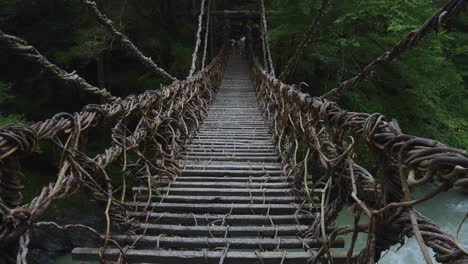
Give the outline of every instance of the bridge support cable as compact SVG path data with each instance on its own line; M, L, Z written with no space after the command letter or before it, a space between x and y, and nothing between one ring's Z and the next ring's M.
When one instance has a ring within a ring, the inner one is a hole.
M370 224L364 225L356 223L352 226L334 226L324 239L332 242L337 234L363 232L369 234L368 246L357 258L359 264L377 260L381 253L400 241L406 236L418 235L422 239L420 244L423 251L426 244L434 250L436 260L445 263L464 263L468 261L465 248L452 236L413 209L414 205L425 202L435 196L451 188L464 185L468 182L468 151L449 147L436 141L405 134L384 119L383 115L352 112L341 109L336 103L303 93L295 87L283 83L272 75L254 57L253 73L259 105L268 121L286 169L290 175L296 175L295 180L297 186L305 185L302 177L309 174L306 166L314 161L306 155L304 161L297 161L297 151L299 147L312 150L319 159L319 163L329 174L314 178L314 186L328 186L327 192L317 201L304 200L305 203L315 203L319 201L324 205L321 219L310 232L315 233L324 233L322 228L333 222L344 202L350 199L355 200L355 208L371 217ZM378 155L379 177L376 179L353 161L354 156L353 149L354 141L351 137L360 137L366 142L370 150ZM437 189L416 200L409 200L407 190L432 182L437 182ZM316 256L324 257L328 250L324 245Z
M210 20L211 4L211 0L208 0L206 24L205 27L204 48L202 62L201 70L202 69L204 69L206 60L208 45L208 39L210 31Z
M262 16L261 14L262 24L262 30L263 40L265 48L265 51L269 66L269 71L274 77L275 75L275 71L271 53L271 51L268 38L268 30L266 16L266 12L265 7L264 0L260 0L261 8Z
M57 114L54 118L31 125L13 125L0 127L0 183L0 244L14 243L21 237L21 249L18 256L20 259L27 250L27 231L33 223L37 222L54 201L67 197L82 185L89 190L96 200L106 203L107 229L112 219L123 226L129 225L124 204L113 193L119 188L113 188L105 170L108 165L122 158L124 172L135 164L128 164L127 152L134 152L142 166L147 169L148 174L143 173L144 181L159 181L154 175L175 176L178 170L175 158L192 129L196 129L201 119L205 116L208 104L212 101L221 81L228 53L223 49L205 69L199 72L187 81L179 81L156 91L148 91L137 96L130 96L118 102L104 105L88 105L81 113L69 114ZM18 163L35 150L40 139L51 139L63 152L56 181L43 187L39 195L26 204L22 204L21 199L22 183L24 176ZM80 135L89 129L99 125L105 120L117 121L112 130L112 145L94 158L89 157L77 148L83 144ZM163 163L153 164L145 157L147 149L151 149L151 156L155 155ZM131 119L140 120L134 129L129 129L126 125L126 120ZM110 241L107 233L104 241ZM0 252L5 248L0 247Z
M7 34L0 30L0 45L3 46L12 51L16 54L40 66L42 69L51 74L56 78L87 92L91 94L97 95L103 98L107 101L112 102L120 100L120 98L112 95L109 91L93 86L75 72L70 73L52 63L45 57L34 47L30 45L24 40L18 37Z
M133 43L126 35L118 31L114 26L112 20L108 19L97 7L96 2L87 0L82 0L83 4L92 12L100 24L116 39L122 43L124 47L128 50L130 54L134 57L141 63L153 71L173 81L177 81L178 79L170 74L165 70L157 65L150 57L146 57Z
M278 79L284 80L290 72L297 62L299 58L303 53L305 49L309 46L313 39L315 33L320 24L320 21L325 9L326 9L328 4L328 0L321 0L321 4L317 10L312 22L307 30L301 43L297 47L295 52L289 60L281 73Z
M430 18L424 22L424 24L418 29L414 30L409 33L393 47L362 69L360 73L352 78L345 81L321 96L321 98L324 98L336 95L340 95L349 90L361 82L371 77L375 72L377 68L397 59L402 55L402 53L412 48L425 36L432 30L437 30L441 25L447 21L466 5L467 0L450 0Z
M196 35L196 41L194 51L192 55L192 61L191 68L189 73L188 78L192 77L196 70L197 57L200 44L201 44L201 33L205 8L205 1L207 0L201 0L201 6L200 13L198 19L198 27Z
M262 43L262 52L263 58L262 63L263 61L263 66L265 69L269 69L270 68L268 62L267 57L267 53L265 39L265 35L264 31L263 22L261 22L261 27L260 25L261 30L261 34L260 35Z

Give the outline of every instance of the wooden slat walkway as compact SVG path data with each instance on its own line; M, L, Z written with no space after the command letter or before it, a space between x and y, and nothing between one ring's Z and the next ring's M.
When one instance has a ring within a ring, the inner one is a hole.
M291 190L291 180L284 175L268 129L257 106L254 89L249 74L249 66L247 60L237 56L231 56L221 87L206 119L183 155L184 159L179 162L183 172L170 185L160 187L157 193L152 193L152 201L148 204L148 189L144 186L133 189L137 199L127 204L134 209L128 214L138 220L134 225L141 236L113 236L123 245L130 245L137 240L134 247L126 253L130 263L276 263L307 263L322 242L316 238L302 238L301 234L309 229L317 215L313 210L300 207L300 197L293 197ZM73 251L74 260L97 260L100 249L78 248ZM106 253L110 260L118 257L118 250L110 249ZM343 247L343 241L338 241L333 247ZM343 258L337 255L335 263L340 263Z

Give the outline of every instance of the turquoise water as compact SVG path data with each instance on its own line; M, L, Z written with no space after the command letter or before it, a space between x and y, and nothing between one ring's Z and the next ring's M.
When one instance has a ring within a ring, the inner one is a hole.
M440 226L443 230L451 234L455 233L458 223L463 218L464 213L468 211L468 196L456 190L452 190L443 193L428 201L415 207L418 211ZM405 264L409 263L414 264L421 263L425 263L418 245L414 237L405 240L405 244L401 248L399 244L394 246L388 251L385 254L378 263L381 264ZM337 221L337 225L353 223L353 218L349 209L344 209ZM460 242L466 247L468 247L468 223L467 221L460 231L459 238ZM367 236L360 234L356 243L355 252L363 248L365 244ZM345 246L350 246L351 235L343 237L346 242ZM421 191L425 192L431 191L431 187L426 187ZM433 251L429 248L430 255L433 255ZM364 221L361 217L362 223Z
M457 225L463 216L468 210L468 196L456 190L451 190L441 194L427 202L416 206L417 210L440 226L444 230L452 234L455 232ZM424 263L421 252L415 238L406 239L406 243L399 249L400 245L393 246L384 256L379 262L379 264L405 264L409 263L413 264ZM345 209L341 212L336 225L348 224L352 224L353 219L349 209ZM462 228L459 237L460 241L464 246L468 247L468 222ZM71 256L67 255L57 260L56 264L72 264L83 263L90 264L96 262L75 262L71 260ZM355 252L361 249L365 246L366 236L360 234L356 243ZM346 240L346 246L350 245L351 234L343 238ZM427 192L431 190L431 187L425 187L422 192ZM434 253L429 248L431 255Z

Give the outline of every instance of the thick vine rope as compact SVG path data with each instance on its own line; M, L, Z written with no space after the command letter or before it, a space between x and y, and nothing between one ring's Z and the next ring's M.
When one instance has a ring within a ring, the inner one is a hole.
M260 27L261 29L261 36L260 34L262 45L262 50L263 60L262 60L264 68L266 69L270 69L267 58L267 54L265 38L265 31L263 26L263 22L262 22Z
M198 29L196 35L196 42L193 54L192 55L192 62L190 71L188 77L191 77L194 73L196 70L196 66L198 51L199 47L201 43L201 34L203 17L205 9L205 1L207 0L201 0L200 15L199 13L198 22Z
M340 95L351 89L359 83L371 77L378 67L385 65L399 58L403 52L412 48L428 33L439 28L439 26L453 16L466 5L467 0L451 0L440 9L418 29L410 32L407 36L398 42L391 50L387 51L382 55L362 69L360 73L352 78L343 82L334 88L322 95L321 98L329 97L335 95Z
M282 83L261 66L255 58L252 68L258 101L278 144L279 151L286 171L299 176L295 181L301 194L306 192L305 183L302 179L302 175L308 175L307 164L313 161L307 154L305 160L298 163L296 154L299 144L314 150L315 154L324 170L325 174L315 179L314 187L321 187L327 191L320 197L311 197L304 194L304 201L321 202L323 212L320 220L314 223L308 235L321 236L328 242L318 252L312 263L317 263L318 259L328 256L329 246L338 234L357 232L369 233L366 249L357 256L357 263L366 263L378 259L381 253L400 241L405 236L419 235L424 243L436 252L436 260L446 263L465 263L468 259L464 249L453 237L442 230L429 220L412 209L412 205L426 201L445 190L468 183L468 151L452 148L432 140L404 134L390 123L386 122L381 114L355 113L341 109L335 103L300 92L297 88ZM378 181L365 170L352 161L352 140L349 144L346 139L348 135L362 138L379 158L380 176ZM371 219L370 224L337 227L328 235L323 227L333 226L336 216L348 199L353 199L362 212L366 212ZM419 200L408 201L403 194L404 185L412 187L438 181L439 189ZM401 179L401 172L406 172L407 176Z
M101 89L90 84L84 79L74 72L70 73L52 63L46 58L34 47L30 45L24 40L18 37L6 34L0 30L0 45L20 56L39 65L42 69L51 74L56 78L61 80L70 85L80 88L88 93L98 95L110 102L120 100L120 98L113 96L110 92L105 89Z
M204 69L206 60L208 44L208 38L210 29L210 25L211 7L211 0L208 0L208 6L206 23L205 28L205 29L204 48L202 62L202 69Z
M265 44L266 56L268 60L270 75L271 73L274 77L275 75L275 71L271 53L271 51L268 38L268 30L266 16L266 12L265 7L264 0L260 0L261 8L262 26L262 30L264 42Z
M157 181L164 177L175 177L179 172L176 161L178 154L189 135L206 115L207 107L212 100L222 78L228 52L222 50L205 69L185 81L178 81L162 89L155 91L149 91L137 96L130 96L119 102L103 105L88 105L81 113L69 114L59 114L48 120L30 126L22 125L7 126L0 128L0 160L2 164L0 172L0 242L5 245L11 243L21 237L22 250L18 253L19 259L27 250L27 235L23 236L33 222L37 222L54 201L68 197L82 186L89 190L95 199L106 204L107 231L104 245L106 249L111 223L119 223L128 228L131 222L126 215L126 208L122 201L116 198L114 193L117 188L113 187L104 169L110 164L123 158L123 170L127 172L133 168L139 167L148 168L146 172L138 173L144 180ZM42 188L40 194L31 201L22 205L21 194L24 176L21 172L20 161L34 151L40 139L51 139L63 152L56 181ZM104 119L116 122L112 132L112 146L92 159L78 149L84 144L81 140L81 135L91 128L100 125ZM153 164L145 156L145 151L149 151L152 157L158 157L163 163ZM129 164L127 152L134 152L139 158L135 163ZM126 124L126 120L138 119L137 127L130 129ZM0 247L1 254L6 255L5 248Z
M290 72L296 63L299 58L303 53L305 49L309 46L312 41L312 37L313 37L317 29L320 24L320 20L328 4L328 0L321 0L321 4L317 10L315 15L311 24L307 30L302 41L298 46L293 56L289 59L286 65L280 75L278 79L284 80Z
M160 74L169 79L173 81L177 81L177 78L171 75L166 71L158 66L151 58L145 56L129 39L126 35L118 31L114 26L112 21L99 11L95 2L87 0L82 0L83 4L87 6L88 8L94 15L100 24L115 38L122 43L124 47L128 50L130 54L136 58L141 63L155 72Z

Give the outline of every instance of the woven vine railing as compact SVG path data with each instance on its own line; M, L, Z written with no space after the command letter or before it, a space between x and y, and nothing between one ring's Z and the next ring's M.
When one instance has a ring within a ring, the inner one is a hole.
M39 221L51 204L83 189L92 194L93 198L105 204L107 225L103 249L112 242L109 238L111 222L132 234L131 222L126 215L125 198L127 178L132 177L148 185L150 190L179 174L179 170L176 161L180 151L189 135L199 124L206 114L208 104L212 101L221 81L228 54L227 49L222 49L206 68L184 81L177 81L159 90L151 90L139 95L131 95L124 99L111 103L100 105L86 105L81 112L72 114L60 113L47 120L30 125L9 125L0 128L0 255L10 258L11 262L26 263L27 245L29 241L29 229L34 225L45 225ZM59 167L56 181L44 186L39 195L27 202L23 201L22 193L25 176L21 169L21 161L37 150L39 142L45 140L52 141L60 151ZM87 148L84 137L92 128L101 127L106 123L112 125L112 145L94 158L90 157L82 150ZM125 185L115 188L106 172L106 167L113 163L118 163L122 168L122 181ZM13 249L19 247L19 252Z
M312 263L332 257L328 246L338 235L352 233L352 241L347 260L351 262L355 243L358 233L367 233L367 246L352 260L361 263L372 263L380 258L382 252L401 241L406 236L415 235L424 255L427 255L426 245L434 250L436 260L445 263L467 263L468 259L467 251L458 241L458 234L452 235L448 234L431 221L414 210L412 206L426 201L440 193L454 187L468 184L468 151L448 147L436 141L405 134L392 124L386 121L383 115L352 112L341 109L336 103L303 93L295 87L282 83L262 67L255 57L252 64L252 72L259 104L273 134L286 171L295 177L297 191L304 196L304 205L320 207L320 216L305 236L310 234L322 237L327 243L319 250ZM355 138L364 142L377 159L375 176L355 162ZM354 204L355 221L353 225L335 227L335 221L340 210L348 203ZM439 187L434 191L417 200L411 199L411 188L429 183L436 183ZM323 171L320 177L312 175L314 188L309 187L307 181L314 163L318 163ZM369 224L359 224L361 214L365 214L369 219ZM314 197L310 192L315 188L322 188L322 193Z

